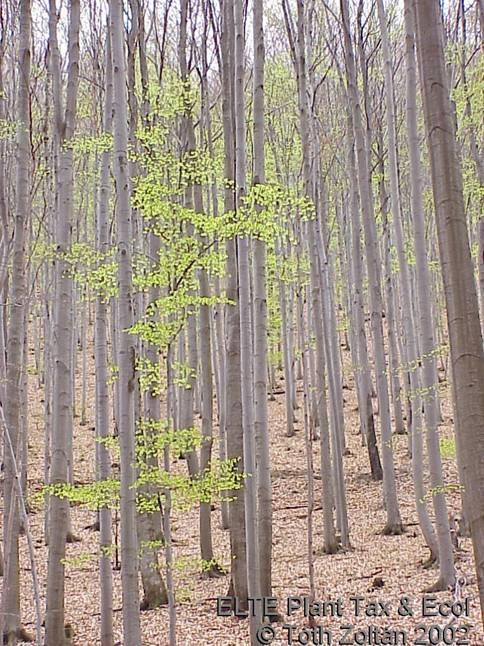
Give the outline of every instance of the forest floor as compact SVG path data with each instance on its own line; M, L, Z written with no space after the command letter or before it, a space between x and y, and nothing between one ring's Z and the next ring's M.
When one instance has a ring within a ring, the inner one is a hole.
M440 617L422 618L421 603L423 591L437 580L437 570L421 567L429 554L417 524L410 460L407 455L407 436L399 435L394 438L395 460L400 508L406 531L400 536L382 536L380 532L386 522L382 501L382 484L371 480L366 447L362 447L358 429L358 416L348 352L345 356L345 431L349 453L344 458L348 509L352 550L328 556L322 552L321 479L315 479L314 552L316 600L343 599L343 617L316 618L316 622L331 630L334 644L418 643L422 633L416 626L445 625L450 620ZM285 613L286 597L309 594L307 556L307 475L302 410L297 411L297 433L291 438L286 437L284 393L280 391L269 404L273 493L273 595L279 599L281 612ZM198 553L198 509L173 515L175 558L186 565L176 571L178 645L183 646L229 646L248 645L248 620L216 616L216 597L228 594L229 576L208 580L195 570ZM75 646L93 646L100 644L99 577L97 563L98 533L85 528L94 522L94 512L72 507L72 525L81 541L67 546L66 585L66 619L75 629ZM469 625L468 641L460 641L475 646L484 644L471 542L463 538L456 554L456 569L466 578L462 596L470 598L470 616L457 619L447 633L455 644L465 637L463 625ZM43 394L36 375L29 376L29 494L42 487L44 451ZM94 365L89 356L87 425L81 426L75 419L75 482L87 482L94 479ZM168 610L162 608L142 613L143 646L168 646ZM44 545L43 510L36 505L30 516L43 605L47 568L47 549ZM21 590L24 622L29 630L34 631L34 607L26 537L21 537ZM406 641L371 641L372 636L355 637L352 630L345 643L340 625L353 624L356 630L371 625L406 630ZM384 601L390 605L389 617L355 618L350 596L358 596ZM327 638L322 641L299 639L296 633L309 623L299 612L274 625L276 637L272 644L289 644L288 630L283 624L293 624L292 643L328 643ZM215 555L225 567L229 567L229 534L221 528L220 504L216 504L212 518ZM121 603L120 572L114 571L115 642L123 645ZM452 437L452 411L448 394L443 391L441 436ZM397 612L399 599L407 595L415 612L413 617L400 617ZM444 459L447 484L458 482L455 458ZM448 495L449 509L457 513L460 505L458 492ZM312 444L316 478L319 473L319 441ZM441 601L453 598L449 591L437 594ZM381 578L381 587L373 591L372 585L376 577ZM77 385L78 402L80 381L78 374ZM420 644L429 644L427 636Z

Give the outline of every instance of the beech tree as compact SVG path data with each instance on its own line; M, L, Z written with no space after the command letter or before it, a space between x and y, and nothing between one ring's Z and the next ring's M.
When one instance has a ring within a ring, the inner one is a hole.
M122 15L122 1L112 0L110 4L110 23L112 50L113 80L113 164L115 176L117 201L116 220L118 264L118 294L117 315L119 323L118 330L118 353L119 389L123 394L119 402L119 418L121 494L121 563L123 583L123 632L127 641L132 644L141 642L140 628L138 576L138 548L136 530L136 503L133 485L135 481L134 464L135 454L134 425L135 359L133 343L129 330L133 323L131 246L131 210L127 152L128 146L127 119L127 97L125 81L126 64Z
M6 426L3 430L4 485L3 490L4 509L3 520L4 561L3 568L4 584L2 596L0 623L0 634L6 644L16 644L17 640L34 641L21 625L19 546L20 521L18 495L22 463L27 459L23 447L21 416L25 414L21 392L24 347L25 319L27 304L27 284L26 251L31 213L31 161L30 138L31 130L30 107L31 39L31 0L23 0L20 6L20 31L17 56L18 72L16 159L16 196L12 261L12 278L10 288L10 309L6 331L7 340L5 373L6 379L5 391L0 403L5 409ZM7 242L2 235L2 243Z
M72 358L73 334L73 284L68 270L67 257L72 239L73 197L73 152L70 142L74 136L79 78L79 48L80 2L73 0L69 7L69 34L68 38L69 68L66 88L65 111L62 107L62 94L59 47L57 37L57 10L55 1L49 4L49 40L51 45L52 87L54 101L56 175L55 233L56 245L53 344L53 364L54 368L52 398L53 403L51 449L49 480L50 485L64 485L72 480L73 369ZM56 495L50 496L48 535L49 555L46 624L46 640L48 644L62 643L64 638L64 565L66 541L74 538L70 529L69 500Z
M417 47L427 140L430 155L433 196L446 303L450 346L458 453L463 479L465 507L471 528L480 598L481 612L484 617L484 572L483 568L484 532L484 511L481 498L483 473L481 456L484 439L483 427L484 411L484 354L475 281L473 272L463 197L462 175L456 149L455 132L444 57L442 25L438 5L430 0L414 3L416 23Z

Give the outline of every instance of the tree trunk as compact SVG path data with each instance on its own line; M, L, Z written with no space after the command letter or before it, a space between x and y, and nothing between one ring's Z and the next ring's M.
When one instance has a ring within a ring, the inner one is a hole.
M60 70L57 45L57 19L55 3L50 4L50 39L53 72L56 131L56 142L59 157L56 212L56 244L53 355L54 370L50 475L49 484L64 485L68 483L72 473L72 435L73 419L72 360L73 326L72 312L73 302L73 287L66 256L71 244L73 200L73 151L67 144L74 135L79 75L79 46L80 0L72 0L70 4L69 34L68 38L69 62L65 112L63 117L61 107ZM48 646L62 644L64 639L64 564L66 544L70 529L69 501L53 495L50 499L49 520L49 545L46 614L46 642Z
M247 475L244 484L246 527L247 578L248 594L251 599L260 595L259 567L259 546L257 532L257 489L253 386L253 367L252 362L253 350L251 273L249 249L250 241L248 234L237 237L238 298L240 327L240 367L244 468ZM235 126L235 147L236 211L240 212L243 206L246 192L246 133L244 92L245 88L245 32L243 0L234 0L235 58L234 106ZM258 612L249 614L250 626L251 644L257 644L256 630L261 618Z
M110 15L113 61L113 92L114 170L117 200L116 217L118 263L118 363L120 466L121 488L121 568L123 603L123 641L128 644L141 644L139 605L138 572L138 548L136 530L136 493L133 487L135 480L135 428L134 419L135 373L135 352L132 339L127 330L133 325L132 297L131 224L130 191L127 152L128 145L127 124L126 69L124 42L124 32L121 0L110 0Z
M21 475L18 471L21 460L26 459L22 454L22 418L25 414L22 397L24 341L27 302L26 277L26 238L31 215L31 159L30 140L31 128L29 87L31 63L31 0L22 0L20 4L20 29L18 51L18 90L16 110L17 125L16 176L16 196L9 315L7 322L6 365L6 398L1 403L6 411L6 426L3 432L4 438L3 463L4 474L3 493L4 506L3 521L4 552L5 560L0 622L0 638L9 645L17 644L17 640L33 641L21 626L20 605L19 536L20 527L18 486Z
M99 439L104 439L110 436L109 429L108 357L107 335L108 323L108 303L101 293L96 299L95 310L95 334L94 339L95 349L96 395L96 434ZM111 550L112 544L112 518L111 511L108 507L99 509L100 543L101 556L99 560L101 596L100 600L101 620L101 646L114 646L113 625L113 611ZM109 249L108 213L110 189L110 150L102 153L99 187L96 230L98 251L105 255ZM112 60L110 30L107 24L106 35L106 63L105 91L103 117L103 131L109 134L112 130ZM98 477L100 481L110 479L111 467L109 449L100 441L97 448Z
M227 261L226 296L233 304L227 305L225 310L226 336L226 382L225 405L227 459L237 459L239 472L244 473L244 461L242 419L240 345L240 316L238 298L238 277L236 243L233 238L226 242ZM223 119L224 141L224 174L226 182L224 197L224 208L227 213L235 209L234 185L235 151L234 132L235 128L234 117L234 68L235 56L234 6L232 0L226 0L223 4L222 45ZM230 539L232 560L231 567L231 592L233 596L238 597L241 609L246 610L248 606L247 567L244 492L243 488L231 492L232 499L229 505Z
M260 594L265 597L272 597L272 488L271 481L267 400L267 342L268 334L267 311L266 266L266 246L264 241L256 239L254 245L254 386L255 407L254 412L255 435L257 450L257 518L259 557ZM265 183L265 167L264 144L265 139L264 116L264 69L265 61L263 15L263 0L255 0L253 7L253 40L254 62L253 101L254 122L253 127L253 186ZM289 383L286 388L286 397L291 401L287 388Z
M405 7L406 51L406 85L407 107L406 112L410 169L411 209L412 209L417 279L417 294L420 335L423 393L422 398L425 417L428 455L439 546L439 562L442 576L436 587L443 587L453 583L454 576L454 567L441 463L438 430L440 415L438 397L438 377L435 359L435 341L430 299L431 285L426 248L424 214L421 183L421 169L418 140L416 90L416 81L413 8L407 0Z
M454 124L447 81L439 5L432 0L420 0L414 4L419 65L425 124L430 161L437 230L447 312L456 420L457 456L464 479L466 510L471 529L482 615L484 619L484 469L482 459L484 452L484 354L475 281L469 243L463 194L462 173L457 155Z
M387 516L387 521L383 530L383 534L399 534L403 531L398 504L392 445L392 437L384 345L382 317L382 299L380 273L381 263L377 240L376 226L373 213L373 207L370 194L370 183L368 157L362 123L361 109L357 85L355 64L349 24L349 10L347 0L340 0L341 14L343 22L348 89L348 96L352 110L354 134L356 144L358 180L364 229L371 311L370 316L374 353L376 379L381 425L383 469L383 485Z
M321 450L321 474L323 481L323 498L324 550L328 553L333 553L337 551L339 545L336 535L333 512L333 489L330 441L326 399L324 337L321 302L321 285L319 273L318 245L319 243L315 220L310 220L307 224L310 265L310 285L311 313L316 339L316 382L317 410L319 419ZM297 69L299 117L303 156L304 193L309 200L313 201L313 190L311 172L311 153L307 94L307 83L304 4L303 0L298 0L297 7Z

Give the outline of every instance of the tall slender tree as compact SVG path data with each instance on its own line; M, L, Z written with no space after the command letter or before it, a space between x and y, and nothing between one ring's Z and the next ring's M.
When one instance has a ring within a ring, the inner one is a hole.
M484 352L476 287L473 271L463 194L462 172L456 148L455 127L445 64L442 23L438 3L433 0L421 0L414 2L417 48L427 143L429 151L435 214L447 312L456 421L457 457L461 465L465 495L464 499L472 536L482 616L484 620L484 507L482 493L484 489Z
M51 485L66 485L72 477L73 384L72 350L73 346L73 287L67 259L72 239L73 199L73 151L70 143L75 133L79 76L79 50L80 0L72 0L69 7L68 68L65 109L63 114L61 87L60 58L57 36L57 9L55 0L51 0L49 11L49 41L51 46L56 152L58 156L55 235L56 244L53 344L53 399L51 453L49 481ZM49 547L46 616L46 641L50 646L61 643L64 638L65 595L64 564L67 538L73 538L70 528L69 501L65 498L53 494L50 498L48 536Z
M257 448L257 486L258 506L257 511L260 583L260 594L267 597L272 596L272 492L270 466L268 418L267 407L267 327L266 246L264 241L255 239L253 243L254 247L253 259L254 275L254 325L254 429ZM263 0L254 0L253 9L253 40L254 62L253 95L253 185L256 187L265 183L265 163L264 146L265 142L264 111L264 72L265 60L263 10ZM289 401L289 394L286 390Z
M23 400L21 390L24 377L23 370L25 364L23 359L27 298L26 244L31 215L31 149L30 144L31 128L30 105L31 39L31 0L22 0L20 4L20 29L18 45L18 73L16 163L16 195L10 301L7 324L6 397L1 403L5 408L6 425L4 436L3 535L5 561L0 623L0 638L10 646L16 644L17 640L33 641L21 626L20 598L19 537L20 528L18 486L21 477L20 468L27 455L22 455L23 440L22 433Z
M96 432L99 439L104 441L109 435L108 349L107 333L108 329L108 304L104 294L98 294L95 307L95 333L94 337L96 377ZM100 558L101 614L101 646L114 646L113 626L113 607L111 551L112 545L112 514L110 508L104 507L99 512L100 546L101 554ZM98 252L104 257L109 251L108 213L110 190L110 165L111 151L107 150L102 153L97 210L96 235ZM106 80L103 115L103 129L105 133L112 133L112 107L113 95L111 37L108 22L106 30L106 53L105 57L106 73ZM107 480L111 474L111 466L109 450L103 441L99 441L97 449L97 467L99 480Z
M356 70L350 25L349 3L345 0L341 0L340 5L344 36L344 45L348 90L348 99L351 107L357 160L358 181L364 233L369 285L369 292L371 312L370 316L381 427L382 445L383 483L387 520L383 532L387 534L400 534L403 530L398 503L393 457L391 424L384 348L383 325L382 320L381 265L376 228L370 191L370 182L368 152L363 129L361 107L356 76Z
M131 243L132 239L131 222L130 185L127 154L128 150L126 71L122 0L110 0L110 23L113 61L113 129L114 137L113 160L117 201L116 210L117 257L118 263L118 301L117 306L118 330L118 348L119 426L121 494L120 509L121 519L121 566L123 601L123 633L125 642L131 644L141 644L138 575L138 549L136 529L136 493L134 487L135 477L135 425L134 420L135 374L135 349L129 330L133 322Z

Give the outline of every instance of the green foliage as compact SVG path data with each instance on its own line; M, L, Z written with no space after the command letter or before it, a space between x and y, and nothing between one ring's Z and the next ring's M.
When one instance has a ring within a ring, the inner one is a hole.
M38 239L35 245L34 250L32 255L34 260L38 262L50 262L54 261L56 255L56 251L55 244L47 244Z
M153 362L144 357L137 357L136 362L136 369L138 374L141 393L149 391L152 396L160 396L165 383L162 376L159 362Z
M160 540L151 540L147 541L145 540L140 542L139 548L140 556L146 551L158 550L164 546L164 541Z
M448 438L442 437L439 442L440 446L440 452L443 459L456 459L456 451L455 440L452 438Z
M90 509L95 510L101 508L118 508L120 496L119 487L119 481L115 479L106 479L92 483L76 485L68 483L60 483L45 485L38 493L33 496L33 503L44 498L45 494L68 500L73 504L77 504Z
M199 557L189 555L191 556L181 556L176 558L173 563L173 569L176 571L185 573L196 572L208 572L214 567L218 568L223 572L227 572L227 569L215 558L208 560L203 559Z
M423 353L413 360L399 365L398 370L402 373L415 371L420 367L424 361L428 359L435 358L448 355L449 347L447 343L443 343L435 346L431 351L427 353Z
M147 92L147 98L150 103L151 115L159 117L168 120L184 113L187 107L191 108L196 104L197 98L196 90L191 87L189 83L184 83L175 70L168 67L164 70L163 83L161 87L158 82L152 81L148 83Z
M145 464L140 465L139 476L135 484L138 490L137 503L138 510L142 513L153 513L159 509L159 503L158 496L164 500L165 490L170 489L172 506L181 511L187 511L194 505L204 502L209 503L220 498L224 491L240 488L243 477L238 470L236 460L228 460L222 461L214 460L209 470L202 474L192 477L185 474L173 473L168 473L158 467ZM156 494L151 493L155 490Z
M438 486L439 487L430 488L424 498L419 501L422 502L431 502L433 496L443 493L446 494L457 493L462 492L464 488L462 484L456 483L447 483L449 484Z
M201 446L202 442L202 436L199 430L195 427L184 429L173 430L169 425L168 420L154 420L150 418L143 417L137 422L136 445L136 449L138 460L143 468L143 463L148 462L150 458L163 456L164 447L170 447L171 451L174 456L179 457L188 452Z
M0 119L0 140L14 140L16 133L16 122L4 119Z
M176 361L172 363L172 368L174 372L173 383L178 386L185 389L191 389L191 380L196 377L196 370L191 367L188 363Z
M88 287L91 293L100 296L105 302L117 294L117 263L114 257L114 250L104 253L95 251L91 246L86 243L73 243L65 256L70 268L70 274L75 281L80 285L84 287Z
M189 316L202 306L211 306L216 304L229 302L225 297L202 297L189 292L187 288L179 289L168 296L162 297L151 303L144 316L129 329L131 334L136 334L142 339L162 349L167 348L174 340L187 321Z
M115 364L109 364L108 367L109 376L107 380L107 385L114 385L118 379L119 373L119 367Z
M243 476L238 469L236 460L212 460L210 467L205 472L193 477L179 473L168 473L159 467L156 458L161 457L166 447L170 447L172 454L176 457L180 457L201 446L203 439L199 430L195 428L172 430L166 420L157 421L144 418L139 422L136 437L136 448L138 476L135 486L138 491L137 505L140 511L151 513L157 510L159 506L158 495L163 497L166 489L171 490L173 507L186 511L193 505L200 502L209 502L221 496L222 492L240 488Z
M241 488L244 476L238 468L238 460L213 460L205 472L192 477L184 473L167 472L158 466L156 459L163 454L165 447L169 447L174 456L181 456L202 445L202 436L196 428L175 430L170 429L166 421L157 421L143 419L139 422L136 437L136 450L138 477L133 486L137 493L137 508L142 513L152 513L159 510L160 501L163 505L167 489L171 492L171 503L174 508L184 511L201 502L209 503L220 498L224 492ZM114 478L91 483L74 485L69 483L59 483L46 485L32 497L32 503L42 502L46 494L68 500L72 503L94 510L101 508L119 508L120 494L120 481ZM108 447L117 445L117 438L107 438L101 441Z
M61 563L66 566L70 566L76 568L82 568L91 564L97 557L97 555L90 553L82 553L72 557L61 559Z
M114 435L110 435L106 437L96 437L96 442L103 446L111 453L112 458L119 463L120 454L119 437Z
M70 148L76 153L80 155L84 155L92 153L97 154L95 153L109 152L113 146L113 135L110 133L104 132L98 135L77 135L69 140L66 144L66 147Z

